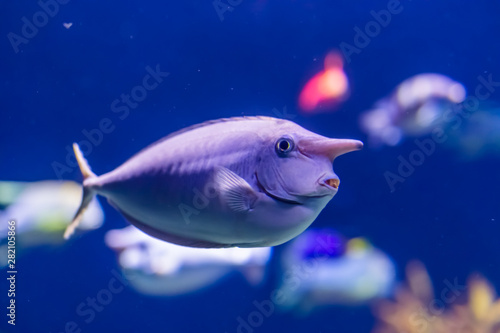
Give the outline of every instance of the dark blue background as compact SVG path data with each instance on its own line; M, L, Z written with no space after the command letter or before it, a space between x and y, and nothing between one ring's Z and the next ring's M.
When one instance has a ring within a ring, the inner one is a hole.
M198 1L145 2L133 1L111 2L73 0L59 8L59 12L16 54L7 37L8 32L21 33L23 15L30 20L41 7L34 1L3 1L0 5L0 111L0 179L30 181L57 178L52 162L65 163L67 145L85 139L81 131L96 128L103 117L111 119L115 127L90 154L88 159L96 174L107 172L150 143L175 130L207 119L243 115L273 115L273 108L298 115L296 99L305 81L322 68L323 56L342 42L353 44L354 26L363 28L372 18L369 11L386 9L388 1L372 1L367 5L351 1L243 1L220 20L210 0ZM335 162L335 169L343 181L342 190L316 221L314 226L331 226L350 237L364 235L394 258L399 268L415 257L425 262L439 292L445 279L464 282L469 274L480 271L500 289L499 245L500 223L498 195L499 156L466 162L441 146L392 194L382 175L388 170L395 172L399 155L407 156L415 147L411 140L397 147L346 155ZM123 218L102 200L107 219L104 228L75 238L61 249L38 248L18 263L17 328L7 327L5 314L0 322L0 330L23 332L64 332L64 323L74 320L84 332L236 332L238 316L246 317L254 308L251 301L267 299L273 286L273 275L265 286L254 291L237 275L208 291L184 297L160 298L146 297L126 288L88 325L74 312L78 304L107 286L117 265L113 253L102 242L107 229L125 226ZM488 73L500 81L499 4L493 1L412 1L402 1L403 10L358 54L354 54L346 69L351 81L352 98L334 113L293 118L298 124L326 136L366 139L357 124L357 116L407 77L424 72L436 72L451 76L472 91L478 83L477 76ZM369 308L333 308L300 319L288 314L275 314L254 332L367 332L374 324ZM111 109L111 102L142 82L147 66L156 67L171 74L123 121ZM62 175L64 179L81 180L76 168ZM74 23L70 30L63 27L64 21ZM498 90L490 100L500 100Z

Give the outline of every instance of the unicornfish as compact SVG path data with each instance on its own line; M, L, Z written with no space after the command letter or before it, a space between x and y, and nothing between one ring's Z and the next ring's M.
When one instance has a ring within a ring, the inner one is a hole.
M241 247L263 247L279 245L299 235L312 223L327 204L337 193L340 181L332 168L332 163L337 156L359 149L363 146L361 141L346 139L332 139L314 133L288 120L259 116L255 117L239 117L215 120L191 126L171 134L139 152L114 170L100 176L93 173L77 144L72 145L83 177L83 193L81 205L64 235L67 240L73 233L91 200L97 195L103 196L133 225L147 234L162 240L184 246L206 248Z

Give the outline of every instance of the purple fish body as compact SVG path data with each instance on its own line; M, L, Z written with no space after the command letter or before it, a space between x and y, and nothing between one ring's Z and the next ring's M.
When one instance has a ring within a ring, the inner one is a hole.
M355 140L330 139L311 132L290 121L266 117L242 117L211 121L189 127L174 133L144 149L114 170L101 176L93 174L78 147L74 145L75 153L84 177L84 193L81 206L65 235L69 237L74 230L88 203L96 193L106 197L111 204L120 211L131 224L154 237L180 245L195 247L257 247L278 245L295 237L308 227L337 192L339 180L331 168L334 158L347 152L360 149L363 143Z

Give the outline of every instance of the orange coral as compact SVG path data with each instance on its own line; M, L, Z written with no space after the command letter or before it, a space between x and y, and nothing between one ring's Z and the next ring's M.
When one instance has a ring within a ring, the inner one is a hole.
M464 304L452 304L448 309L438 305L445 303L434 298L434 294L431 281L425 268L421 263L413 262L407 266L407 285L401 287L396 290L394 301L384 300L377 303L374 309L374 314L379 319L372 333L454 333L458 332L477 333L500 333L500 299L496 299L494 288L482 277L475 277L470 279L467 285L468 293L468 302ZM447 297L448 303L454 303L460 292L453 291L457 294L453 297ZM441 298L445 297L441 293Z

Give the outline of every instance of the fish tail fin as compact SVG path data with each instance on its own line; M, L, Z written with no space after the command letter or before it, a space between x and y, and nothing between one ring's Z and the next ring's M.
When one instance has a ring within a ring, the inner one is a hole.
M97 178L97 175L91 171L91 169L88 163L80 149L77 143L73 143L73 148L77 162L83 177L83 191L82 200L80 205L72 221L68 226L65 231L64 236L65 239L69 239L75 230L78 226L85 212L92 200L96 194L95 190L85 184L87 179Z
M83 177L84 181L88 178L93 178L97 177L97 175L91 171L91 169L88 163L80 149L80 148L77 143L73 143L73 148L76 159L81 172Z

